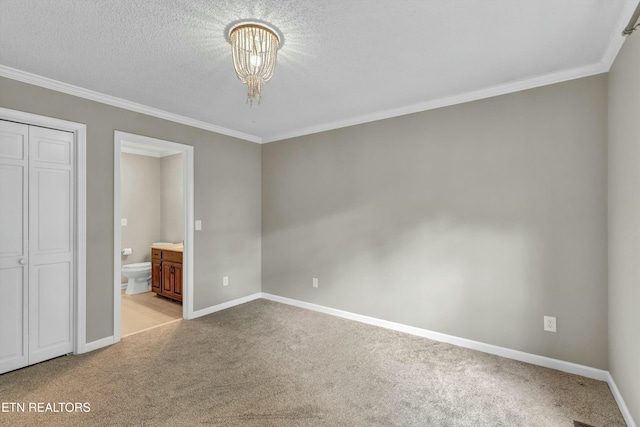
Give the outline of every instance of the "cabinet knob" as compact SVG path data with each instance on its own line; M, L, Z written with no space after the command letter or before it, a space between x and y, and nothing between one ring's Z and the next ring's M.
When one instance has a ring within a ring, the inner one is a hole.
M27 262L26 258L20 258L18 262L19 262L20 265L26 265L27 263Z

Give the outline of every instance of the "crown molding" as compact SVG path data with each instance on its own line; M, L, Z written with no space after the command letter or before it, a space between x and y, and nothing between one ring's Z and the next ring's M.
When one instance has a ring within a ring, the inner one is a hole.
M419 103L377 112L348 119L321 124L299 129L262 138L262 143L268 143L282 140L371 122L435 109L493 97L580 78L607 72L608 68L604 63L600 62L588 66L551 73L511 82L483 89Z
M625 39L625 37L613 35L601 62L582 67L551 73L511 82L487 88L442 98L376 112L336 121L329 122L262 137L248 134L164 111L68 84L8 67L0 65L0 76L20 81L114 106L198 128L261 144L278 141L396 117L489 98L608 72Z
M123 99L65 83L45 77L2 65L0 65L0 76L75 96L113 106L136 112L197 128L261 144L262 140L259 136L244 133L205 122L172 113Z

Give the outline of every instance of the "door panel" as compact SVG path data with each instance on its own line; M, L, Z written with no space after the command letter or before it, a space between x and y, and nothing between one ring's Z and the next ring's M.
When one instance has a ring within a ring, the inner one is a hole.
M30 300L30 308L38 308L30 310L30 363L36 363L65 353L59 353L58 349L71 341L71 325L69 321L72 315L71 296L71 271L69 262L56 263L58 264L42 265L33 270L29 296Z
M162 261L162 274L161 278L162 282L162 294L167 296L171 296L173 292L172 274L172 270L173 264L167 261Z
M162 292L161 291L162 265L160 261L154 260L152 258L152 291L158 293Z
M25 160L27 138L28 126L11 122L1 121L0 132L0 158L6 159Z
M25 304L26 306L26 290L24 274L25 267L19 266L11 268L0 268L0 373L26 366L28 361L27 322Z
M31 159L34 161L50 163L55 163L63 165L71 165L71 150L73 140L60 140L56 130L40 128L37 133L35 141L36 146L34 152L33 151L34 157Z
M174 266L175 270L174 271L173 293L175 300L182 301L182 263L175 263Z
M29 127L30 176L29 197L29 233L30 237L29 258L29 364L35 363L65 354L73 351L73 312L72 307L74 278L73 273L74 249L72 232L74 223L73 212L73 162L73 133L36 127Z
M5 121L0 121L0 373L26 366L28 362L28 261L27 255L28 229L28 200L26 196L28 189L28 166L26 154L29 126Z
M25 226L25 199L24 194L26 169L23 165L4 164L0 164L0 258L13 257L21 257L26 254L24 230Z
M31 224L32 238L30 243L32 254L57 253L69 253L71 245L70 232L72 225L69 220L71 212L70 200L72 195L70 171L59 170L37 169L32 177L32 186L38 189L38 197L33 198L34 205L30 208L37 211L37 220Z

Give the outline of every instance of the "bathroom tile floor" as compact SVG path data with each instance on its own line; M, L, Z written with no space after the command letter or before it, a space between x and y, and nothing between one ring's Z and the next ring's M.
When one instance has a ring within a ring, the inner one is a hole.
M182 305L172 300L159 296L152 292L148 292L134 295L126 295L123 289L121 301L121 337L123 337L147 330L171 322L182 319Z

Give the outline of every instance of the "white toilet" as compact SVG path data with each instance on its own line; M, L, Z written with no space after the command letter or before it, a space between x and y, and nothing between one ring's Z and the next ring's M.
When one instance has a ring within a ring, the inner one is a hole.
M126 290L126 295L132 295L151 291L150 279L151 277L151 262L140 262L131 264L123 265L122 270L122 275L128 278L128 282Z
M151 262L142 262L138 263L127 264L122 266L122 275L129 279L126 290L126 295L133 295L151 291L151 286L150 282L151 276ZM152 246L170 245L170 242L153 242Z

